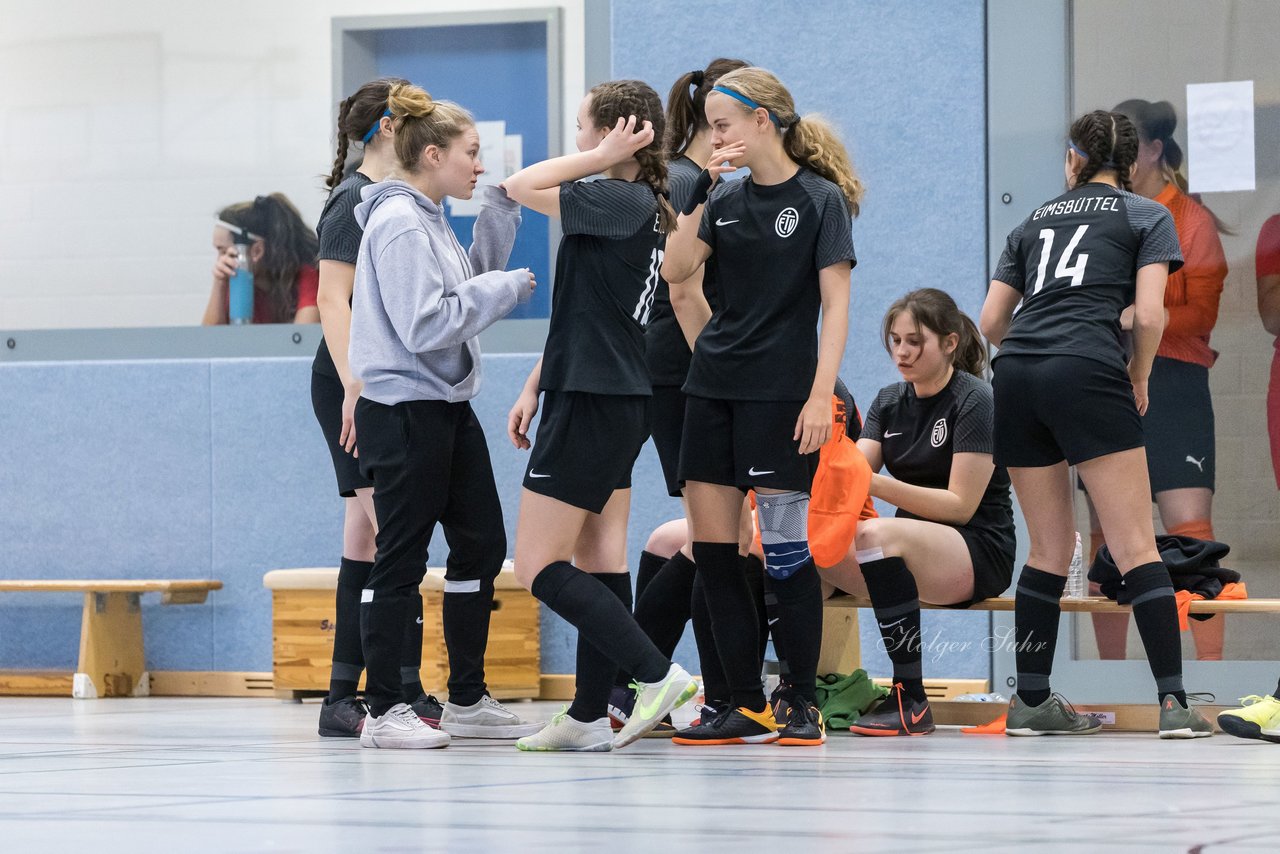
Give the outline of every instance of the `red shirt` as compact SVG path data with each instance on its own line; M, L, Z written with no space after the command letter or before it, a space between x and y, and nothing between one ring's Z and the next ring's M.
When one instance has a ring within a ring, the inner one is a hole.
M319 276L317 267L310 265L304 265L299 268L294 285L297 297L296 310L317 306ZM294 321L293 317L277 320L274 315L274 309L268 296L264 291L254 288L254 308L252 324L290 323ZM229 310L229 293L227 303Z
M1205 208L1170 182L1154 199L1171 210L1185 263L1183 267L1168 277L1164 303L1168 313L1168 321L1156 355L1210 367L1218 355L1209 345L1210 334L1217 320L1220 297L1228 270L1225 256L1213 217Z
M1261 228L1258 238L1256 250L1256 275L1259 279L1264 276L1280 274L1280 213L1269 218Z

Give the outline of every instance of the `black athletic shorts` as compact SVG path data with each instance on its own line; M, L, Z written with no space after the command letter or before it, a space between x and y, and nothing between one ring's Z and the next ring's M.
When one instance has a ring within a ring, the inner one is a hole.
M736 487L743 490L758 488L809 492L819 460L819 452L800 455L793 432L805 401L718 400L688 395L679 469L680 481L694 481Z
M339 441L341 430L341 411L344 398L344 389L338 378L312 371L311 394L314 414L320 426L333 463L339 494L344 497L354 497L356 489L372 488L373 483L360 472L357 459L343 449Z
M650 408L650 430L659 459L668 492L671 497L681 497L683 484L678 475L680 454L687 398L680 386L655 386L653 387Z
M1136 407L1129 378L1121 368L1086 357L1067 355L1017 355L997 357L992 368L995 414L993 437L995 465L1005 467L1045 467L1065 461L1073 465L1117 452L1143 447L1143 426Z
M595 513L602 511L615 490L630 488L632 468L648 436L648 395L603 395L584 392L545 390L543 394L541 413L523 486L531 491Z
M1000 596L1011 585L1015 558L1015 545L1011 537L1006 538L987 530L957 525L956 529L965 541L972 563L974 575L974 596L966 602L954 603L948 607L964 608L984 599Z

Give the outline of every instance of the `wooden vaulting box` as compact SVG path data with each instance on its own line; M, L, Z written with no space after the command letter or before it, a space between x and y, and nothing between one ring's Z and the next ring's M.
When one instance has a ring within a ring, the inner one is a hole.
M325 693L328 688L336 624L335 603L338 569L332 568L274 570L264 575L263 584L272 591L273 675L277 697L300 697ZM495 598L485 663L487 683L491 694L498 699L537 698L540 691L540 639L538 602L517 582L508 563L495 581ZM421 586L424 605L421 679L426 691L445 697L448 674L448 662L442 629L442 604L444 592L444 569L430 569Z

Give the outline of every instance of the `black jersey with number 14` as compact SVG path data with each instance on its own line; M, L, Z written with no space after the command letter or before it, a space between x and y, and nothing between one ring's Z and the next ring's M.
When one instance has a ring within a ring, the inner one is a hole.
M662 257L657 197L647 184L614 179L567 182L560 187L560 211L564 234L557 257L551 315L540 380L540 389L615 395L650 395L651 387L645 362L644 330L657 287Z
M817 325L821 304L818 271L843 261L856 264L848 205L838 186L803 167L791 178L777 185L759 185L750 177L717 186L704 210L698 237L711 248L718 306L697 341L685 389L688 394L719 400L791 401L808 399L817 366Z
M998 351L997 358L1013 354L1083 356L1125 369L1119 320L1122 310L1134 301L1137 269L1153 263L1168 262L1170 274L1181 267L1183 258L1170 211L1159 203L1103 183L1086 183L1042 205L1011 233L993 278L1023 293L1022 302Z

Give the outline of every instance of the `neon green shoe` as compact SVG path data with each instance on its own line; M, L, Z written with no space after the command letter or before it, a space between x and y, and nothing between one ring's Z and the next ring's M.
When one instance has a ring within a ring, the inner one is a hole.
M623 727L614 738L612 743L613 749L619 749L646 735L674 710L691 700L698 693L698 683L679 665L672 663L665 677L656 683L631 682L636 692L636 699L632 713Z
M1280 742L1280 700L1273 696L1251 695L1240 699L1242 708L1223 711L1218 714L1217 719L1218 724L1224 732L1237 737Z

